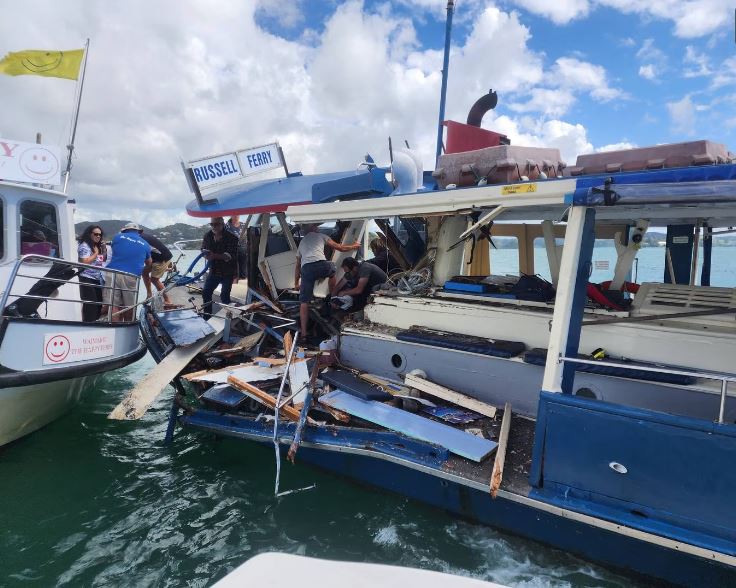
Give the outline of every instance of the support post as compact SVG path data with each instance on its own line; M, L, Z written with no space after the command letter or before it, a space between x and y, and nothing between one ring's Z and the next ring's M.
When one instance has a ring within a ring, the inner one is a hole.
M572 386L575 370L574 364L559 361L560 356L575 357L578 351L584 308L587 296L586 291L591 269L592 252L595 238L594 224L595 218L595 209L586 207L572 207L569 217L560 268L560 283L565 284L565 288L558 289L556 297L543 382L543 389L550 392L572 393Z
M436 159L435 166L441 154L443 143L443 125L445 113L446 94L449 71L449 60L451 41L452 22L454 10L454 0L448 0L447 7L447 14L444 52L442 76L438 127L436 151Z

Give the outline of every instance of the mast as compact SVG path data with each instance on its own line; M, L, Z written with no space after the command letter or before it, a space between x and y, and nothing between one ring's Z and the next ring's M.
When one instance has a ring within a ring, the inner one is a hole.
M66 193L67 191L72 163L73 152L80 107L84 83L89 45L89 38L85 42L84 55L81 71L82 72L77 86L76 101L73 117L73 121L68 146L67 144L68 156L67 165L64 173L63 192Z
M442 152L443 128L443 124L445 112L445 108L449 63L449 59L451 39L452 22L454 10L454 0L448 0L446 8L447 12L444 53L443 63L441 91L438 126L436 150L436 164Z

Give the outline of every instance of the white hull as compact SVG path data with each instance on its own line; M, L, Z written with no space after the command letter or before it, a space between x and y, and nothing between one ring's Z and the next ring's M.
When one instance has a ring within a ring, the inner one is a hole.
M0 413L0 446L4 445L39 429L65 414L80 401L83 390L95 382L97 375L91 375L67 380L50 382L41 384L13 387L0 389L0 405L2 409Z

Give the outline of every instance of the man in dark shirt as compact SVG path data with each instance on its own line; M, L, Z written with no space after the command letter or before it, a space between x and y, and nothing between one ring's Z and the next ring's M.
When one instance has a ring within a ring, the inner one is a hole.
M385 272L377 266L369 262L359 262L353 258L345 258L341 264L345 273L343 278L338 282L333 291L333 296L338 297L351 296L352 302L349 308L354 311L361 310L366 305L368 297L376 287L387 282L388 278Z
M220 299L225 304L231 304L230 294L234 278L238 276L238 238L226 230L223 217L214 217L210 223L211 229L204 236L201 249L205 257L210 263L209 271L204 286L202 294L203 302L203 314L207 317L211 316L212 302L212 295L217 286L221 285Z
M151 252L152 264L150 274L144 273L142 277L145 285L148 297L152 297L152 291L151 284L155 285L156 289L161 292L165 289L161 279L171 266L171 262L173 255L169 249L154 235L146 233L141 228L140 233L141 238L151 246ZM163 297L164 304L171 304L171 300L165 291Z

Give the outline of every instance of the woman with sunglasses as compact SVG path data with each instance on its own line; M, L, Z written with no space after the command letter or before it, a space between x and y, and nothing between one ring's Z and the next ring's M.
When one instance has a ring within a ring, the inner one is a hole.
M105 282L101 271L88 268L79 273L80 295L82 299L92 304L82 304L82 317L84 322L95 322L100 316L102 307L103 291L101 287ZM89 225L78 239L78 256L80 262L99 267L105 267L107 259L107 250L103 238L102 228L98 225Z

